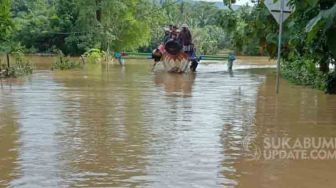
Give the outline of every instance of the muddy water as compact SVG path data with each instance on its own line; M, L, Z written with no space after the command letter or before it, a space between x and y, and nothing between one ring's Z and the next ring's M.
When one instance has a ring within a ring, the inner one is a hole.
M332 137L336 135L336 97L325 95L319 91L291 85L282 80L280 96L274 94L274 75L272 69L240 65L231 73L225 72L226 66L222 64L214 64L200 65L197 74L176 75L160 73L151 73L149 62L129 61L126 67L122 68L116 65L104 66L88 66L82 71L49 72L48 58L37 58L37 71L30 77L19 79L1 81L0 92L0 187L235 187L336 187L335 174L336 160L287 160L283 159L267 160L251 160L251 153L243 148L246 137L251 137L255 147L261 147L263 138L275 136L304 137Z

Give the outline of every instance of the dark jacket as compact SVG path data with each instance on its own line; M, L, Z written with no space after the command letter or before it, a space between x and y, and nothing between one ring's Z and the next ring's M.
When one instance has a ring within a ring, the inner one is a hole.
M171 38L170 33L166 34L165 35L163 39L164 44L165 43Z
M190 30L186 29L184 29L180 32L179 39L180 41L183 46L191 45L192 43L192 36Z

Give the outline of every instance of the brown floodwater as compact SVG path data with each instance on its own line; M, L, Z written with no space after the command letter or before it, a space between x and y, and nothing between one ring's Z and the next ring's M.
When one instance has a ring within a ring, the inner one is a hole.
M258 59L254 58L252 64L239 63L232 73L226 72L226 64L200 64L197 74L172 74L151 72L150 62L145 60L127 60L125 68L115 65L87 65L84 70L64 71L50 71L50 63L54 58L45 58L33 57L37 69L31 76L17 79L1 80L0 91L0 187L184 187L242 187L246 188L309 187L336 187L336 160L275 159L271 160L259 159L251 160L251 152L244 147L244 141L248 137L255 147L262 147L262 139L272 137L289 137L293 138L312 137L336 137L336 96L326 95L320 91L292 85L281 79L280 95L275 95L275 79L274 68L257 65ZM249 62L246 57L243 62Z

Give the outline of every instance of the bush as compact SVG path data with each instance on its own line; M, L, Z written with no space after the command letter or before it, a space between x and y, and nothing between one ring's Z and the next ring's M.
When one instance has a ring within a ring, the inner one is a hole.
M84 53L83 55L89 64L90 63L97 63L101 62L103 56L103 52L99 49L94 49L96 48L92 49L91 49Z
M8 69L7 70L7 65L1 61L1 58L0 61L0 78L5 77L7 73Z
M314 62L311 58L303 57L301 58L297 58L290 62L282 62L282 76L287 79L291 82L299 85L310 86L314 88L326 91L327 81L326 83L327 77L327 75L322 73L316 68L316 64Z
M63 70L78 69L82 68L82 64L78 62L70 60L71 59L64 58L63 59L59 59L53 64L52 69L53 70Z
M57 60L54 63L52 67L52 70L56 69L57 70L63 70L78 69L83 67L81 63L79 62L74 61L69 58L65 57L64 55L60 50L59 53Z
M15 51L17 52L13 52L12 55L14 58L14 64L12 63L11 62L10 67L6 66L8 65L0 62L0 77L16 77L23 76L27 75L32 74L33 70L33 66L31 62L24 58L24 54L20 51Z

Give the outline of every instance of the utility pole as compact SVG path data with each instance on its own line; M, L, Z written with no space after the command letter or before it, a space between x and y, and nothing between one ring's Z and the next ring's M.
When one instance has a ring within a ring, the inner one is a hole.
M276 94L280 93L279 92L280 78L281 53L282 43L283 23L289 16L292 12L292 8L288 5L288 1L290 0L279 0L276 2L275 2L272 0L264 0L264 3L279 25L279 31L278 46L278 50L276 78Z
M284 11L284 0L281 0L280 9L279 21L280 19L279 27L279 32L278 49L277 66L276 86L276 94L280 93L279 92L280 79L280 75L281 67L280 69L281 56L282 38L283 27Z

